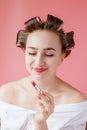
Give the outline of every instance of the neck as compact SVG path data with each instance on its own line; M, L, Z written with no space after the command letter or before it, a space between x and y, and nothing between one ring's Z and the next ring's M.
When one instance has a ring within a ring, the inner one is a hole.
M48 77L47 79L47 77L44 79L39 80L41 79L37 80L39 79L35 80L37 79L34 80L39 87L44 91L52 92L55 91L57 86L58 86L59 78L55 76L56 77ZM31 80L34 78L30 77L30 81Z

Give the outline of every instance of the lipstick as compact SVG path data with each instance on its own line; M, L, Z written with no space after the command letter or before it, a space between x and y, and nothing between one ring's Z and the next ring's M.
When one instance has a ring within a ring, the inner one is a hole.
M46 71L44 70L48 70L45 68L34 68L35 71L40 73Z
M36 90L38 92L42 94L43 92L42 91L34 81L31 82L33 86Z

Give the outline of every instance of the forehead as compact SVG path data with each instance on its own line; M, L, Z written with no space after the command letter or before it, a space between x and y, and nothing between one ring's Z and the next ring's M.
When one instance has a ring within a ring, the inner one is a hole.
M39 46L46 47L51 47L49 46L53 47L57 47L60 46L60 40L59 35L53 32L46 30L38 30L36 31L35 31L29 34L27 38L27 45L25 46L34 46L41 47Z

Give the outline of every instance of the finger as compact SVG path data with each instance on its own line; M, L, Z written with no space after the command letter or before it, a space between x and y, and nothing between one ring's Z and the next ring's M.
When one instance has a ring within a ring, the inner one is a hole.
M52 112L53 114L54 109L54 105L52 105L52 104L48 102L49 103L42 101L40 98L38 101L38 105L37 108L38 106L37 111L38 111L42 113L42 114L46 114L47 115L44 115L48 117Z
M48 92L44 92L44 96L48 98L48 101L51 101L51 103L54 103L54 97L49 93Z
M52 112L53 112L54 106L54 102L53 104L50 98L49 100L47 96L42 96L42 98L39 94L38 98L39 97L38 101L39 105L41 108L42 109Z
M53 105L54 105L54 100L53 96L46 92L42 93L44 94L38 94L38 98L44 102L49 104L49 103Z

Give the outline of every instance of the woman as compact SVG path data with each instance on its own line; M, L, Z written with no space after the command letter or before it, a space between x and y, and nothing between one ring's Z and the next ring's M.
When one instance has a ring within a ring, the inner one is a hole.
M8 130L6 129L15 130L84 130L86 129L87 113L87 101L85 96L80 92L57 76L56 75L56 71L63 61L65 57L67 57L71 52L72 46L73 48L75 44L73 38L74 32L64 32L63 28L61 26L64 22L58 18L51 15L48 15L46 21L42 21L39 17L36 17L32 18L26 22L25 21L25 26L24 30L20 30L17 35L17 46L23 49L25 53L25 60L26 68L29 73L29 76L17 81L12 82L2 86L0 89L0 103L1 115L0 113L1 121L1 129ZM40 91L37 91L36 84L40 87Z

